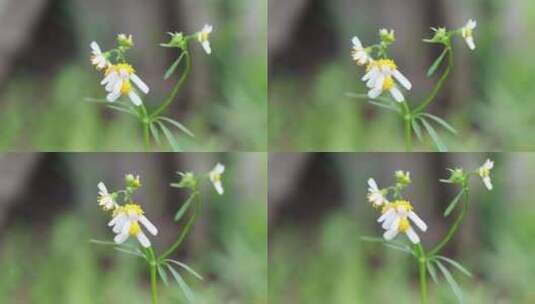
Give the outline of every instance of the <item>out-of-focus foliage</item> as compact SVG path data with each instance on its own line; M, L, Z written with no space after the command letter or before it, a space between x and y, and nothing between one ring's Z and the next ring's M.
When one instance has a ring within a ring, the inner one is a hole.
M106 108L102 105L86 101L86 97L103 98L106 94L99 84L100 78L88 62L90 50L83 34L96 30L92 28L80 30L76 43L80 47L73 59L62 62L62 66L45 77L14 67L12 75L3 85L0 100L3 104L0 116L0 149L12 151L139 151L143 150L143 141L140 128L132 117ZM180 146L187 151L266 151L267 107L266 15L261 13L267 5L254 5L262 33L248 33L250 47L245 49L239 42L243 42L243 13L254 4L248 1L211 1L215 11L222 12L224 20L213 20L219 24L210 38L213 50L212 56L207 56L196 44L193 57L207 66L207 75L211 93L202 96L209 96L207 100L188 101L187 113L181 113L179 120L196 135L193 139L179 132L175 132ZM160 39L167 39L165 32L178 29L163 29L159 36L155 35L153 47L165 56L165 50L157 45ZM68 2L62 2L62 16L74 13ZM153 101L159 101L158 97L165 96L162 92L153 91L149 94ZM193 82L189 79L179 97L192 88ZM106 40L111 40L116 33L109 33ZM146 102L148 107L155 107L156 103ZM32 56L41 56L37 53L23 52ZM198 72L194 64L192 71L193 76ZM167 113L169 117L176 118L173 113ZM165 70L161 70L162 79Z
M71 203L68 210L53 217L49 223L34 224L31 220L19 218L1 232L0 239L0 303L13 304L25 303L47 304L150 303L150 292L148 270L139 258L117 252L110 247L90 243L90 239L111 240L113 235L106 225L108 219L95 202L86 200ZM208 184L204 197L206 204L201 220L194 228L185 245L174 258L187 263L205 278L201 282L185 271L181 274L193 290L200 303L267 303L267 219L266 196L240 192L241 181L235 165L240 158L231 157L226 161L227 169L224 176L225 196L218 196ZM161 280L159 286L160 303L187 303L176 283L165 285ZM94 189L85 189L88 184L93 185L96 196L96 185L94 180L74 174L70 177L78 198ZM156 237L151 237L158 251L165 250L158 245L171 234L177 233L182 225L173 223L176 228L172 232L160 226L160 234ZM264 190L265 165L255 164L259 171L249 173L264 176L256 179L262 184L253 186ZM163 215L172 223L174 211ZM265 162L265 156L258 156L258 161ZM150 187L151 181L147 180L145 187ZM131 239L131 245L138 245ZM153 221L159 217L152 216Z
M362 158L356 164L349 155L337 157L339 164L333 171L339 171L346 189L343 201L326 201L325 206L342 206L338 208L326 208L317 221L309 222L305 225L296 225L290 219L270 227L269 252L269 298L271 303L392 303L419 303L418 270L411 258L396 250L390 249L379 244L360 241L361 236L379 237L382 232L376 221L376 213L366 199L366 180L373 171L376 178L381 176L380 172L389 172L388 161L384 160L385 167L377 167L377 160ZM467 278L457 273L453 274L463 290L465 303L532 303L535 299L535 293L530 283L535 279L535 270L531 253L535 250L533 239L535 232L535 209L530 191L525 188L529 183L535 163L535 158L524 154L511 154L496 160L497 165L493 179L495 187L491 192L484 190L480 180L473 179L472 203L467 217L453 243L448 245L445 254L461 262L474 274L474 278ZM431 196L427 201L418 200L414 202L417 212L427 209L423 218L428 224L428 231L420 234L426 248L435 244L431 239L442 236L452 219L443 219L442 212L451 198ZM437 285L429 278L430 303L456 303L455 298L444 279ZM420 175L411 175L412 181L410 198L418 197L433 190L434 182ZM439 212L435 220L430 219L429 209ZM299 216L307 219L307 211L302 211ZM378 180L380 187L383 177ZM396 241L403 241L403 236ZM517 170L521 167L527 170Z
M440 131L440 135L450 151L531 150L535 145L533 122L535 121L534 87L529 82L535 68L535 62L529 54L535 45L535 38L530 34L535 27L535 3L528 1L482 1L446 1L448 10L438 14L448 15L449 27L463 26L464 18L473 17L477 19L478 26L474 33L477 46L476 51L470 52L462 40L455 39L455 64L446 88L433 103L430 112L444 118L458 130L459 136ZM269 146L276 150L390 151L403 151L403 127L394 114L370 105L364 100L353 99L345 96L347 92L367 93L360 79L362 72L351 60L351 35L358 35L365 45L375 41L376 32L381 26L391 27L398 22L408 22L403 16L392 20L375 20L377 11L372 9L373 5L364 1L356 5L358 9L349 10L354 18L340 21L335 13L340 13L342 3L335 1L322 1L322 10L310 11L302 16L315 16L327 29L330 41L337 41L329 49L331 53L299 70L284 66L274 66L275 73L270 78ZM429 66L437 54L431 55L430 50L438 51L420 41L421 31L429 33L428 26L439 26L444 24L428 24L430 18L423 18L425 27L415 32L409 32L396 28L398 38L391 55L401 62L400 67L406 71L408 66L420 66L407 58L419 59ZM417 97L411 104L423 98L425 83L415 80L424 78L426 70L423 66L412 74L413 88L408 98ZM428 137L423 144L414 139L415 150L433 151L432 142ZM303 37L318 37L321 33L302 35L289 40L297 44L304 43ZM306 57L287 51L280 56ZM421 2L421 14L425 14L426 5ZM378 5L388 6L389 1L378 1ZM433 8L439 10L445 6L436 4ZM419 42L410 46L407 41ZM415 29L413 25L405 27Z

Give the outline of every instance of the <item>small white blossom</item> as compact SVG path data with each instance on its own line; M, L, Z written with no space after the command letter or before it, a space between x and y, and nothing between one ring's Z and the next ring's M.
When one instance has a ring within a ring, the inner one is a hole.
M366 84L369 89L368 97L374 99L380 96L384 91L388 91L397 102L402 102L406 100L394 81L395 79L404 87L408 90L412 89L412 84L410 82L397 68L397 66L393 60L387 59L381 59L379 60L370 62L367 68L367 72L362 79Z
M208 25L204 25L204 26L200 32L198 32L197 37L198 40L207 54L211 54L212 50L211 49L209 38L210 33L212 32L213 28L212 26L207 24Z
M127 240L129 236L135 236L141 245L146 248L150 247L151 243L145 234L141 229L139 222L153 235L156 236L158 232L157 228L144 216L144 212L140 206L136 204L127 204L119 207L114 212L114 217L108 224L108 226L112 227L112 231L116 234L114 241L118 244L122 244Z
M377 184L373 178L368 179L368 201L375 207L381 206L388 203L388 201L384 196L382 191L378 188Z
M98 195L98 199L97 199L100 206L106 211L114 209L118 206L112 194L108 192L107 188L103 182L99 182L97 186L99 190Z
M221 181L221 177L224 172L225 168L225 166L219 163L217 163L217 165L210 171L209 176L210 181L211 181L214 186L216 191L221 195L223 195L224 191L223 186Z
M474 20L470 19L466 24L461 30L461 34L469 48L473 50L476 48L473 37L473 31L476 27L478 23Z
M108 67L105 73L105 77L100 84L105 86L105 90L110 93L106 96L108 101L113 102L123 95L127 95L135 106L139 106L142 104L142 100L133 88L131 82L132 82L145 94L149 93L149 88L135 73L135 71L131 65L124 63L119 63L121 64L112 65Z
M368 62L372 60L368 53L366 51L363 47L358 37L354 36L352 39L353 48L352 55L353 60L359 65L364 65L368 63Z
M490 171L493 167L494 166L494 162L489 159L487 159L483 165L478 169L478 173L482 179L485 185L488 190L492 190L494 188L493 187L490 176Z
M416 225L420 230L424 232L427 230L427 226L423 220L414 212L411 204L407 201L402 200L400 201L395 201L383 207L382 214L378 219L378 223L382 223L382 228L386 230L383 235L384 239L388 241L393 239L401 232L406 234L409 239L413 244L417 244L420 242L420 238L412 227L410 221Z
M92 50L92 54L90 59L91 63L95 66L97 70L101 70L109 66L110 64L109 62L103 54L98 44L94 41L92 42L91 42L90 46Z

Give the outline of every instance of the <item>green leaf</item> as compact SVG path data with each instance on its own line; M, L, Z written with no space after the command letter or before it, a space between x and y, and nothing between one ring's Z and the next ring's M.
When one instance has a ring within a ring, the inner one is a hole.
M467 276L469 277L473 277L472 273L469 271L459 263L456 261L452 259L442 256L436 256L436 258L440 259L450 264L456 268L461 272Z
M427 72L427 76L429 77L433 75L434 73L438 68L445 57L449 49L447 48L445 48L441 54L437 58L430 67Z
M157 266L157 267L159 275L162 280L167 287L168 285L168 276L164 268L160 265Z
M177 223L183 216L189 208L189 207L193 201L193 199L195 196L195 194L192 194L181 207L176 214L174 218L174 219Z
M431 261L427 261L426 264L427 264L427 268L432 279L435 284L438 284L437 273L436 275L436 270Z
M401 111L397 108L396 108L393 106L392 105L379 102L377 102L372 100L368 100L369 104L373 105L390 110L398 113Z
M191 289L186 283L182 277L171 265L167 264L166 264L171 273L179 286L181 289L184 295L189 302L192 303L194 302L194 297L193 293Z
M434 129L423 117L419 117L419 118L427 131L431 137L435 145L439 152L447 152L447 148L442 141Z
M450 272L440 261L436 260L435 261L435 262L453 291L458 300L460 304L464 303L462 292L458 284L455 280Z
M151 133L158 145L161 145L161 141L160 140L158 128L155 126L154 122L151 122L149 125Z
M423 140L421 132L421 129L416 119L411 119L411 124L412 128L414 131L419 141L422 142Z
M123 112L134 116L139 116L135 112L129 109L124 108L119 106L109 104L109 105L106 106L117 111Z
M157 121L158 124L163 132L173 151L174 152L181 152L181 149L176 140L174 136L171 132L164 124L159 121Z
M181 130L185 133L191 137L195 137L193 133L183 125L177 121L174 120L166 117L159 117L160 120L163 120L174 125L176 127Z
M460 200L460 199L465 191L464 188L455 196L455 197L451 202L447 208L444 213L444 217L445 217L449 216L456 206Z
M145 259L146 257L142 253L138 252L137 252L123 248L119 247L115 247L114 249L120 252L127 254L136 256L141 257Z
M178 58L166 71L164 75L164 80L166 80L171 76L178 66L182 59L185 53L181 53L181 54Z
M361 94L349 92L345 93L345 94L347 97L359 99L374 100L380 101L387 104L392 102L393 101L385 97L378 97L373 99L371 98L366 94Z
M170 259L166 259L167 262L170 262L175 264L189 272L194 276L200 280L204 280L202 276L196 272L186 264L175 260Z
M109 101L105 98L92 98L88 97L84 99L85 101L97 103L109 103Z
M387 241L382 238L370 237L361 237L362 242L363 241L381 243L386 247L400 251L401 251L408 254L414 255L414 254L409 246L392 242Z
M458 133L451 125L444 120L437 116L433 115L429 113L422 113L421 116L424 116L429 118L433 120L442 126L447 130L453 134L457 135Z

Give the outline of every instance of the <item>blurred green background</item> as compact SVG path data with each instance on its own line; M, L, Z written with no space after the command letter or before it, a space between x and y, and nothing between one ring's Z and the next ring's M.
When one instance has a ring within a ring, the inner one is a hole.
M113 48L117 33L133 34L136 47L129 52L129 57L139 76L145 80L152 90L144 102L149 107L156 107L170 90L176 79L163 80L164 71L176 58L176 51L160 47L159 43L168 41L170 31L198 32L205 23L214 24L214 31L210 37L213 53L208 57L197 42L190 45L193 59L192 72L178 97L166 114L187 126L196 136L193 140L183 133L175 132L182 149L188 151L265 151L267 143L267 52L266 48L267 2L259 0L163 0L151 1L135 0L94 1L76 0L36 0L30 1L4 0L0 6L0 151L143 151L141 132L137 121L131 117L85 100L86 97L103 98L106 94L99 84L101 77L89 63L90 41L97 40L103 50ZM153 150L171 150L168 146L158 147Z
M382 188L394 183L393 171L406 170L411 172L412 183L403 195L412 202L416 212L428 225L427 233L419 233L425 248L430 248L443 237L454 218L445 219L442 214L459 189L454 186L437 181L450 175L446 168L462 167L468 170L478 168L488 157L495 160L495 167L491 174L494 185L493 191L487 191L479 177L474 177L471 182L471 202L467 215L458 232L441 253L460 262L474 274L472 280L453 270L454 276L463 290L465 303L535 303L535 293L531 282L535 281L535 267L533 261L535 226L535 207L530 189L535 171L535 154L474 154L470 153L428 154L415 153L411 154L386 153L378 154L302 154L281 153L270 156L269 191L269 303L419 303L418 270L413 258L379 244L360 241L361 236L381 237L383 231L376 221L377 213L367 200L367 179L372 176ZM438 286L430 281L430 303L458 303L447 284L442 277ZM395 240L405 242L407 237L400 236Z
M458 137L441 129L440 134L450 151L529 151L535 147L535 105L534 101L535 87L530 83L535 67L531 54L535 44L535 2L526 0L439 0L379 1L363 0L301 0L279 1L275 0L270 3L269 28L269 144L271 149L281 151L403 151L403 131L397 115L370 105L366 101L346 97L346 92L367 93L361 80L364 71L353 63L351 57L351 38L356 34L365 46L376 43L378 30L383 27L395 29L397 40L389 53L397 61L399 68L413 83L413 88L407 98L417 102L425 98L436 78L430 79L425 76L427 69L440 53L440 47L427 44L420 41L432 34L430 27L446 26L453 29L463 26L469 18L475 18L479 24L474 33L477 49L471 53L462 39L454 39L455 64L444 89L428 111L447 120L460 132ZM434 149L428 135L425 142L416 144L416 150L430 151Z
M206 279L202 282L183 271L183 276L194 292L200 303L267 303L267 252L266 155L261 153L205 154L126 154L5 154L0 157L0 268L0 303L17 304L150 303L149 273L145 263L141 259L117 252L110 247L91 244L89 239L112 240L113 234L106 225L110 217L96 204L97 182L104 181L110 190L123 187L123 173L140 174L143 186L133 198L142 205L148 218L159 228L159 235L150 239L157 252L161 252L174 241L182 226L173 222L173 217L189 193L184 190L169 187L169 183L178 181L175 171L191 170L199 175L205 174L219 161L227 166L222 179L225 190L224 196L217 195L210 183L203 187L204 210L189 236L173 258L188 264ZM177 284L171 284L167 287L159 281L160 303L186 303Z

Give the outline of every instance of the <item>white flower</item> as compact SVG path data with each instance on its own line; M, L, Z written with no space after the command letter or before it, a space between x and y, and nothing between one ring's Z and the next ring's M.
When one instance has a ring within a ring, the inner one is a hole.
M107 188L103 182L99 182L97 186L99 190L98 195L98 199L97 199L100 206L106 211L114 209L118 206L112 194L108 192Z
M100 84L105 86L105 90L110 93L106 96L108 101L113 102L117 100L122 95L128 95L128 96L134 105L139 106L142 104L142 100L133 88L131 82L133 82L142 92L146 94L149 92L149 88L135 73L135 71L131 65L124 63L119 63L121 64L110 65L105 72L105 77Z
M352 55L354 61L359 65L365 65L372 59L363 47L358 37L354 36L352 39L353 48Z
M225 170L225 166L219 163L217 163L215 167L209 172L209 176L210 180L214 186L216 191L221 195L225 192L224 191L221 180L221 176Z
M126 205L118 207L114 212L112 220L108 224L108 226L112 227L112 231L116 234L114 240L117 244L121 244L127 240L129 236L135 236L142 246L146 248L150 247L151 245L150 241L142 230L139 224L140 222L152 235L156 236L158 232L157 228L144 216L144 212L140 206L136 204L126 204Z
M462 29L461 27L461 34L469 48L473 50L476 48L473 37L473 31L476 27L478 23L474 20L470 19Z
M384 196L382 191L378 188L377 184L373 178L368 179L368 187L369 185L368 192L368 201L373 204L374 207L381 206L388 203L388 201Z
M106 58L101 51L100 47L99 46L94 40L93 42L91 42L90 46L92 50L92 54L90 59L91 63L95 66L97 70L101 70L109 66L110 64Z
M487 159L483 165L478 169L478 173L482 179L485 185L488 190L492 190L493 188L491 181L490 175L490 171L493 167L494 166L494 162L489 159Z
M379 60L370 62L367 68L367 72L362 79L366 84L369 89L368 97L374 99L381 95L385 91L389 91L393 98L398 102L402 102L405 100L403 95L393 80L395 79L404 87L409 91L413 85L410 82L397 68L397 66L393 60L387 59L381 59Z
M382 211L382 215L378 218L378 222L382 224L382 228L386 230L383 236L387 241L391 240L397 236L401 232L405 233L413 244L419 244L420 239L415 231L412 227L409 219L422 231L426 232L427 226L425 223L416 213L412 211L413 208L409 201L400 200L386 205Z
M204 26L200 32L198 32L197 37L198 40L207 54L211 54L211 48L209 40L209 34L212 32L213 28L211 25L204 25Z

